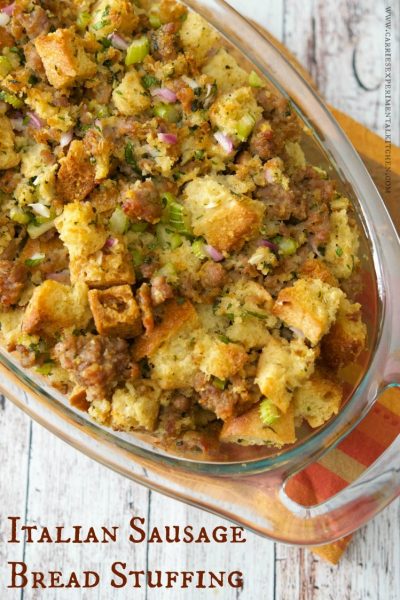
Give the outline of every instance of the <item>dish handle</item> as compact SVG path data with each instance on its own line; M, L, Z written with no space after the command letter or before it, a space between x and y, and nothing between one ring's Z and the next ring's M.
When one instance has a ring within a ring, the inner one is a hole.
M400 495L400 432L392 443L370 467L363 472L361 476L335 495L321 503L310 506L304 506L291 499L286 491L291 478L297 474L292 472L289 476L275 481L274 506L274 513L284 520L284 537L286 542L305 545L317 545L335 541L352 533L378 514L383 509ZM400 383L392 383L382 388L381 393L391 388L400 388Z

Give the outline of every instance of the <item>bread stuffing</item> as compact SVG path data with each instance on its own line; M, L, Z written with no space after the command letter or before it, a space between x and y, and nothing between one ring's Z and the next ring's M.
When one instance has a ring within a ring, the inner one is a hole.
M209 456L212 448L255 446L279 448L295 443L302 429L320 427L339 412L344 396L340 371L358 359L367 341L361 305L352 298L350 282L360 269L359 232L351 204L324 170L308 161L301 144L307 133L289 99L276 94L262 74L246 67L205 20L174 0L83 0L17 0L8 7L2 2L2 39L0 61L0 338L4 347L35 375L60 390L75 407L100 424L124 432L137 431L168 450Z

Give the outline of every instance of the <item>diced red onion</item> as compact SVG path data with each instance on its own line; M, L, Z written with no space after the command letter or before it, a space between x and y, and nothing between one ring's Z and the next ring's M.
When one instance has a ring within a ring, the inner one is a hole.
M28 111L27 114L28 117L29 115L30 123L35 129L39 129L43 127L43 121L39 118L37 114L32 111Z
M323 254L318 250L318 247L316 242L313 238L309 240L310 245L314 253L320 258L324 258Z
M220 252L214 247L210 245L206 245L205 244L204 249L211 259L217 262L224 260L224 255Z
M169 89L169 88L164 87L162 88L153 88L150 92L152 96L156 96L164 100L165 102L170 103L174 103L178 100L177 99L176 93Z
M60 283L69 283L70 277L70 272L67 268L65 270L54 273L50 273L46 274L46 279L48 279L56 281Z
M276 172L273 168L269 168L267 167L264 172L265 176L265 179L267 183L275 183L276 179Z
M110 237L106 240L105 245L105 247L108 248L110 248L114 246L117 242L116 238Z
M71 143L71 142L73 138L73 131L71 130L67 132L62 134L60 138L60 146L63 148Z
M23 122L23 118L22 117L19 117L15 118L11 118L10 120L12 128L17 131L23 131L25 127Z
M38 215L45 218L49 218L50 216L50 211L48 207L43 204L39 203L31 203L33 204L29 204L29 205L32 209L33 212Z
M198 83L193 79L185 75L184 75L180 78L192 89L196 89L200 87Z
M129 47L129 43L121 36L118 34L114 32L108 36L108 39L110 39L113 46L114 47L119 50L124 51Z
M289 327L293 334L300 339L304 339L305 338L305 334L299 329L295 327Z
M178 140L177 136L175 134L169 133L158 133L157 136L159 140L165 143L170 144L176 144Z
M233 149L233 143L231 139L226 135L219 131L215 133L214 132L214 136L217 141L227 154L231 153Z
M103 129L102 124L100 120L98 119L97 118L94 122L94 124L102 133Z
M275 244L267 240L264 240L264 239L259 242L259 246L266 247L270 249L272 251L277 253L279 250L278 246Z
M15 3L13 3L9 5L2 8L1 11L2 12L9 16L12 16L15 6Z

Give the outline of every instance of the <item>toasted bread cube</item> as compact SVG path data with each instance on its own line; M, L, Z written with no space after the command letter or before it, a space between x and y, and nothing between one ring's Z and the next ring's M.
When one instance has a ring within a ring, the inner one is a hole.
M88 256L83 255L79 256L75 255L70 258L70 268L71 280L73 283L80 280L85 282L90 288L100 288L127 284L131 285L135 283L135 275L132 257L128 251L122 236L113 235L113 245L102 249Z
M109 288L105 290L91 290L88 295L89 303L94 319L96 328L100 335L107 336L116 336L124 338L136 337L141 331L141 316L140 311L129 285L122 285Z
M207 334L203 334L199 339L196 345L195 354L199 363L200 370L210 377L214 376L220 379L226 379L237 373L248 360L248 356L245 350L240 344L232 343L225 343L219 339L213 337Z
M91 255L104 247L108 234L99 222L97 216L89 202L81 203L75 202L65 206L63 212L55 221L55 225L59 233L61 238L68 250L71 258L83 259L87 256Z
M220 38L217 32L211 28L205 20L199 15L193 12L188 12L185 20L183 23L179 33L182 46L185 52L190 54L196 60L197 64L203 63L209 52L211 50L220 43Z
M110 425L111 407L111 402L103 398L100 398L93 401L88 408L88 412L93 419L99 423L103 425Z
M333 368L337 368L343 365L355 361L366 345L367 329L361 318L361 305L358 303L352 303L346 298L342 298L337 315L336 319L327 335L323 339L321 345L321 349L325 364Z
M217 85L218 91L222 94L247 85L248 83L248 75L245 70L240 67L233 56L224 49L220 49L217 54L211 58L203 68L203 73L214 79Z
M121 82L114 90L112 96L115 106L120 113L127 116L134 116L140 114L152 105L149 95L142 86L138 72L134 68L132 70L126 73Z
M227 316L233 323L226 328L226 335L230 340L242 343L248 349L255 347L261 348L267 344L270 337L269 328L273 328L277 324L277 319L272 313L273 299L267 290L261 285L254 281L240 280L229 286L220 299L218 307L216 310L216 315Z
M255 381L258 385L263 395L267 398L284 413L287 411L292 399L294 389L300 385L310 377L314 370L314 364L317 354L316 350L308 348L302 340L293 340L290 344L281 339L276 339L271 336L270 340L263 350L259 359Z
M58 89L71 86L82 80L90 78L96 74L97 68L96 64L91 60L85 51L82 39L74 33L73 29L58 29L54 32L38 36L35 40L35 47L43 63L49 83L54 87Z
M261 202L251 199L246 196L236 196L226 187L211 177L207 176L200 178L196 178L186 186L184 194L185 204L190 214L193 231L196 236L204 236L209 244L215 247L221 252L240 249L246 241L257 235L261 224L265 208Z
M340 302L344 295L342 290L324 283L319 279L300 279L291 287L286 287L280 291L273 309L274 314L287 325L301 331L312 344L316 345L329 330L335 318Z
M91 315L88 303L88 290L86 285L78 281L74 287L62 284L52 280L47 280L35 289L31 299L26 309L22 324L22 331L29 334L40 333L51 336L70 327L77 329L84 329L90 321Z
M147 380L135 382L135 384L128 382L124 389L118 389L114 392L111 405L111 426L117 430L127 431L140 428L150 431L154 430L157 422L160 404L161 389L154 382Z
M176 300L172 300L167 303L161 323L155 326L153 330L149 333L144 334L133 343L133 357L136 361L140 360L146 356L152 357L159 347L173 336L176 336L181 329L191 324L194 329L198 327L198 317L195 309L191 303L187 300L180 304Z
M256 100L250 87L241 87L225 94L218 98L212 106L210 110L210 119L213 126L233 139L239 140L237 128L241 119L249 115L254 118L255 123L262 117L262 108L258 105Z
M0 334L2 341L6 346L8 350L14 350L21 334L21 328L24 312L23 308L14 308L11 310L2 310L0 313Z
M296 440L293 409L291 408L272 424L268 426L263 424L260 417L260 405L258 404L249 411L224 423L220 436L220 441L226 443L235 443L243 445L268 445L280 448L286 444L294 443Z
M82 141L78 140L74 140L70 145L67 156L60 160L60 168L57 175L57 190L61 197L67 202L82 201L92 191L95 186L96 176L96 168L90 159L90 155Z
M327 245L326 245L324 258L333 274L339 279L346 279L350 277L360 260L357 255L359 247L359 232L357 227L349 223L349 217L346 208L342 208L333 211L330 216L330 237Z
M329 379L323 377L321 373L315 372L309 380L307 381L294 392L294 409L295 417L305 419L311 427L315 428L320 426L328 420L334 415L338 414L343 394L342 387L338 384Z
M14 148L15 136L9 120L6 116L0 116L0 129L1 133L0 144L0 169L6 169L14 167L20 163L20 156L16 153Z
M25 102L42 120L46 122L49 127L62 132L67 132L75 126L78 107L69 105L65 107L55 106L53 102L54 100L52 92L41 88L33 87L27 89Z
M136 28L140 19L136 13L134 3L130 0L98 0L90 10L92 17L90 26L90 30L95 34L97 38L101 39L114 32L117 31L123 34L131 34Z
M86 389L78 385L76 385L73 389L69 397L69 401L72 406L82 411L87 412L90 406L90 404L87 399Z
M300 270L300 274L301 274L303 278L319 279L324 283L326 283L334 287L338 287L338 282L336 278L325 263L318 259L311 259L306 261L305 261Z
M193 329L193 324L189 320L189 325L184 326L179 332L168 339L151 355L152 374L152 378L156 380L162 389L168 390L172 389L193 387L194 376L198 371L198 366L195 360L194 353L198 330Z

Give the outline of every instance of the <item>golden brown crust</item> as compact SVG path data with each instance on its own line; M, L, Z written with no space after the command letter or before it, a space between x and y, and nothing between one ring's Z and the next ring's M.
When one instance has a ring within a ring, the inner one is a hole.
M228 215L223 209L214 215L212 223L208 228L206 233L207 241L221 252L234 250L238 250L244 245L245 241L251 239L256 233L260 227L262 219L262 215L261 211L256 211L251 207L243 203L238 203L230 209Z
M91 163L89 154L86 150L83 142L75 139L71 144L68 153L66 157L60 161L61 165L57 175L57 191L60 197L66 202L81 201L92 191L95 186L95 166Z
M72 85L78 80L88 78L95 75L97 68L95 63L91 61L84 50L82 41L79 37L75 35L72 29L58 29L53 33L38 36L35 41L35 47L43 63L49 83L53 86L58 89Z
M131 285L135 283L135 274L131 256L127 250L121 237L116 236L112 238L114 244L110 248L101 250L89 256L77 256L71 257L70 263L71 277L71 282L84 281L91 288L98 288L128 284Z
M29 334L38 333L53 336L67 328L72 327L79 329L86 327L90 319L90 312L87 300L87 287L82 283L77 284L74 288L57 282L52 280L47 280L35 289L24 315L22 326L22 331Z
M332 326L329 332L323 339L321 345L321 350L324 363L332 368L336 369L340 366L355 361L365 347L367 331L366 325L362 322L361 313L361 306L357 303L352 304L347 299L340 305L336 322Z
M319 279L300 279L291 287L286 287L279 292L277 299L273 308L273 314L279 318L290 327L300 330L313 345L316 345L328 331L336 316L340 301L344 294L339 288L330 286Z
M240 416L225 422L220 435L220 441L227 443L237 443L245 445L262 445L266 444L280 447L286 444L294 443L296 439L294 424L294 418L293 409L290 407L286 413L270 426L263 425L259 414L260 406L258 403L254 408Z
M94 319L96 328L100 335L107 336L117 336L123 338L129 338L137 336L142 331L140 311L129 285L122 285L108 288L104 290L91 290L88 295L89 303Z
M151 356L160 346L165 341L178 332L184 325L190 321L197 321L197 314L193 304L186 299L182 304L175 300L172 300L166 304L166 308L161 323L155 327L150 333L146 333L136 340L133 346L133 359L137 361L147 356Z
M70 405L86 413L90 406L90 404L87 399L86 389L77 385L72 391L69 397Z
M305 278L319 279L324 282L334 287L338 287L338 281L329 269L325 263L318 259L312 259L304 262L302 266L300 271L301 275Z

